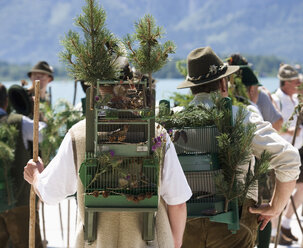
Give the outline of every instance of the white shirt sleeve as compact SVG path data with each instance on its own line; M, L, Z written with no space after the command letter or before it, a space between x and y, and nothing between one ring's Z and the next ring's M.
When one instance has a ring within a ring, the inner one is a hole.
M160 194L168 205L177 205L185 202L191 198L192 192L187 182L187 180L183 171L176 152L174 145L167 134L167 150L165 156L163 168L162 180L161 181Z
M299 153L297 149L284 139L274 130L269 122L265 122L261 119L259 115L250 112L245 120L256 125L256 129L254 138L252 144L253 153L256 157L260 158L262 151L266 150L272 154L272 159L270 162L270 169L274 169L276 177L279 181L284 182L288 182L297 179L300 173L300 169L299 168L301 165Z
M38 177L37 182L37 188L44 202L48 204L56 204L70 195L74 194L77 189L77 176L76 169L73 156L72 141L71 137L69 133L67 133L62 142L60 146L57 154L44 170Z
M33 139L33 131L34 121L31 119L25 116L22 116L22 128L23 142L25 146L26 150L28 148L28 144L27 141L32 141ZM46 123L42 122L39 122L39 142L42 142L43 138L43 136L41 132L42 129L46 127Z

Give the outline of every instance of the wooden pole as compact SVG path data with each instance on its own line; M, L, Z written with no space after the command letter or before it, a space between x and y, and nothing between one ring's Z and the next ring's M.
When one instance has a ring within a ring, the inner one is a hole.
M59 209L59 217L60 221L61 235L62 241L64 241L64 232L63 227L62 216L61 205L59 201L58 205Z
M42 244L43 242L43 247L46 248L47 246L48 240L47 242L46 236L45 221L45 217L44 206L44 202L41 202L42 218L43 235L43 239Z
M68 211L67 226L67 248L70 248L70 199L68 199Z
M73 102L73 106L75 106L76 102L77 87L77 80L75 80L74 83L74 91Z
M33 160L34 162L38 162L38 152L39 132L39 113L40 93L40 82L39 80L35 80L35 91L34 112L34 117L33 138ZM31 186L30 197L30 210L29 231L29 248L34 248L35 246L35 231L36 211L35 207L36 199L36 195L33 186Z

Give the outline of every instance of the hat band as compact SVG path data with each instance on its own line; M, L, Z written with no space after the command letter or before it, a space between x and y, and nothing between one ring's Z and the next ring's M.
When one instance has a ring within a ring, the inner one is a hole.
M219 67L215 65L211 65L209 68L209 72L205 75L201 75L198 77L191 77L187 75L186 80L192 82L192 83L196 83L202 81L206 81L214 79L224 74L227 70L227 65L223 65L219 66Z

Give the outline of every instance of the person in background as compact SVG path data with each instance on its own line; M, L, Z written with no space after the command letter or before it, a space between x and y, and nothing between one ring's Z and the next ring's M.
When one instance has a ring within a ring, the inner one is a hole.
M257 113L264 119L266 118L268 122L268 115L265 114L265 118L263 117L263 113L269 113L271 112L266 110L271 110L273 114L277 113L278 117L282 119L281 115L277 112L273 106L271 101L267 94L263 93L259 94L259 89L261 85L258 79L252 70L249 66L241 66L240 69L241 81L245 86L247 90L247 94L249 98L249 103L252 105L248 105L246 108ZM274 188L275 178L273 171L269 171L266 176L262 177L258 182L259 190L258 194L259 194L258 200L260 204L268 203L272 196ZM271 235L272 219L263 231L259 230L258 237L258 248L268 248L270 244L271 239ZM263 101L259 101L259 97L264 97Z
M269 121L278 133L281 130L283 122L283 118L277 106L275 101L272 99L271 94L266 88L259 83L258 79L252 70L246 69L242 75L242 82L247 88L247 92L251 101L253 101L258 109L264 121ZM263 178L259 182L259 202L268 202L271 198L274 187L274 175L272 171L270 171L267 176ZM265 248L269 247L269 243L274 241L274 237L271 236L273 226L273 232L274 234L277 227L278 222L277 218L273 218L267 226L263 232L259 231L258 242L258 248ZM227 59L228 63L234 65L247 66L250 68L251 65L247 62L246 58L239 54L233 54Z
M240 229L236 234L232 234L228 229L226 224L213 222L206 218L188 218L184 235L183 248L202 247L208 247L245 248L254 247L256 239L259 223L261 231L265 228L268 222L275 216L279 215L286 205L293 190L299 174L300 158L297 150L290 144L278 135L269 122L264 122L260 116L253 112L247 111L247 115L245 119L245 123L252 123L256 125L255 137L252 142L252 151L250 165L245 168L253 170L255 158L260 156L265 149L273 156L269 168L274 170L276 175L276 187L270 203L262 205L256 209L255 205L258 200L258 188L250 189L242 206L242 212L240 220ZM212 106L211 95L212 92L220 92L223 97L228 97L228 86L227 77L238 70L239 66L224 65L222 60L216 55L210 47L202 47L191 51L187 58L188 74L185 81L178 86L178 89L186 88L190 88L194 96L192 104L196 105L201 104ZM238 108L233 105L233 113L237 114ZM248 173L244 169L243 173Z
M259 94L258 87L261 86L257 78L250 67L248 66L240 66L240 68L239 72L241 77L241 81L245 86L248 99L247 98L249 105L246 107L251 111L258 113L264 120L261 110L260 106L258 105L257 104L259 98Z
M245 83L246 85L251 86L251 83L258 81L258 84L254 86L248 88L251 92L248 92L248 94L254 94L253 98L257 101L252 100L257 106L264 120L265 121L269 121L276 130L278 131L282 128L283 118L281 114L275 106L275 102L272 101L271 96L268 90L263 86L259 82L256 75L252 72L246 72L251 68L250 64L247 62L246 58L239 54L232 54L227 60L228 64L232 65L247 66L249 69L245 69L246 74ZM247 82L249 81L249 77L251 78L251 82ZM254 75L250 74L253 73Z
M280 86L274 94L272 94L272 97L276 103L283 117L283 127L279 134L291 144L293 139L297 120L297 116L293 116L293 120L290 120L295 108L298 104L298 97L297 99L298 88L300 84L299 75L296 69L292 66L288 64L281 64L278 73L278 77L280 81ZM291 203L289 203L286 209L284 216L282 217L281 230L279 244L284 245L291 245L293 241L298 241L298 238L293 235L291 231L291 218L294 214L294 210ZM294 201L296 209L303 203L303 180L302 165L301 167L301 172L296 184L296 191L293 196ZM302 125L299 124L295 139L295 143L294 145L299 151L301 158L302 163L303 153L302 145L303 143L303 134ZM277 230L273 228L272 232L272 236L276 236Z
M54 73L52 66L51 66L45 61L39 61L27 74L30 79L33 83L32 90L34 89L34 84L35 80L40 80L40 101L44 102L45 101L50 102L51 100L49 95L47 92L47 87L50 82L54 80L53 72Z
M30 188L23 178L23 173L24 163L29 160L31 156L28 150L28 141L33 141L33 121L27 117L19 114L11 113L8 115L6 111L8 104L8 100L7 91L4 85L0 83L0 125L6 123L10 125L16 125L18 132L15 151L15 158L10 167L10 176L12 177L6 180L10 180L13 185L13 192L14 204L8 204L6 196L1 192L0 196L1 205L7 203L6 209L0 213L0 246L5 248L9 241L15 247L28 247L29 239L29 202ZM39 219L36 220L35 235L35 247L42 247L39 224ZM39 124L39 141L42 142L42 136L40 131L45 127L45 123L41 122ZM4 191L5 188L0 187L0 191ZM35 215L38 216L38 211Z

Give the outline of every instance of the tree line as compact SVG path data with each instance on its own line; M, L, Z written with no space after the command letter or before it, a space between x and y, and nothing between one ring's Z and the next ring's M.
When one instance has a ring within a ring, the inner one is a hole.
M277 74L280 63L289 63L289 62L275 56L248 55L244 55L252 66L257 75L261 77L275 77ZM3 61L0 61L0 82L11 81L18 81L22 79L27 79L27 72L34 66L30 63L22 64L14 64ZM154 73L153 77L158 78L181 78L183 77L180 73L176 67L176 62L180 60L186 60L179 58L173 58L158 72ZM54 66L54 76L55 80L61 80L65 79L72 80L65 69L63 65ZM226 58L229 56L221 56L221 58Z

